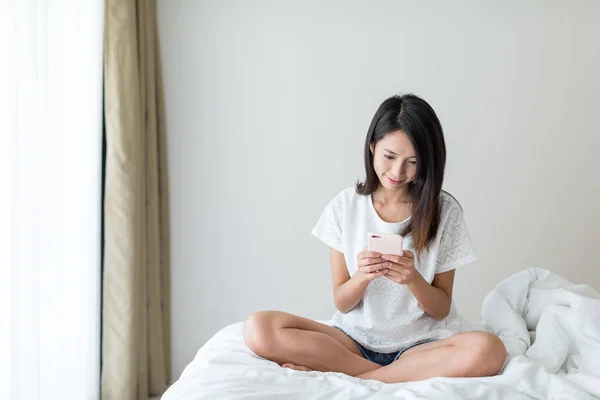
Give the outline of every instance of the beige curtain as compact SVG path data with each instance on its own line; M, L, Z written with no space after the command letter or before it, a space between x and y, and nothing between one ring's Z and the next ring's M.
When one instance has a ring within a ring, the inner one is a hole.
M103 289L103 323L101 395L102 400L146 400L150 396L160 396L166 388L170 374L169 247L165 130L163 116L160 66L157 39L156 0L105 0L104 80L106 139L106 170L104 215L105 229Z

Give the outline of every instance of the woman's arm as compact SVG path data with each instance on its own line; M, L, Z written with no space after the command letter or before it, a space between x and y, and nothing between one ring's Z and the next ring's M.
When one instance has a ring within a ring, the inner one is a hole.
M354 280L350 277L344 257L344 254L330 247L330 260L332 271L332 275L335 307L342 313L346 313L353 309L361 300L368 283L359 281L356 274Z
M383 276L388 270L381 265L383 261L380 254L366 251L359 253L357 262L358 270L351 279L348 271L344 256L344 254L330 247L330 258L331 264L335 307L342 313L347 313L359 304L370 281L376 278Z
M417 300L422 309L428 314L437 320L441 320L447 317L450 311L455 270L436 274L431 285L423 278L421 274L417 274L414 280L407 285Z

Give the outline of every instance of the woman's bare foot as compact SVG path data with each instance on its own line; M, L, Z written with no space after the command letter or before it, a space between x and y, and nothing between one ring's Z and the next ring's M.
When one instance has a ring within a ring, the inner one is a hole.
M290 363L286 363L282 365L282 367L287 368L293 369L295 370L308 372L313 370L308 368L307 367L295 365Z

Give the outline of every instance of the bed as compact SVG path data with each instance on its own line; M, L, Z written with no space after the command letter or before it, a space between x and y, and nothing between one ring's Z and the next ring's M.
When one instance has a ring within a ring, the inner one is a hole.
M482 308L482 323L473 323L460 319L464 330L484 328L498 335L506 345L508 354L507 362L498 376L482 378L435 378L423 381L393 384L355 378L340 373L304 372L283 368L275 363L254 355L243 342L241 322L226 327L214 335L199 351L177 380L163 395L162 400L220 399L395 399L552 399L586 400L600 399L600 294L587 285L575 285L548 270L540 269L529 269L518 273L501 282L485 299Z

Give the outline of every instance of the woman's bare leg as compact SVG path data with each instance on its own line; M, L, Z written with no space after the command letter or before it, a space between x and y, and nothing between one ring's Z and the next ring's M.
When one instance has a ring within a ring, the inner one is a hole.
M387 366L358 375L359 378L377 380L387 383L395 383L421 380L433 377L471 377L492 376L497 374L505 361L506 353L505 347L498 337L483 331L473 331L460 333L443 340L417 346L405 352L398 360Z
M330 371L339 372L354 376L380 368L379 364L374 363L364 358L354 341L338 329L315 321L279 311L263 311L252 314L244 323L244 340L251 350L260 356L276 362L281 365L290 364L294 366L326 372Z

